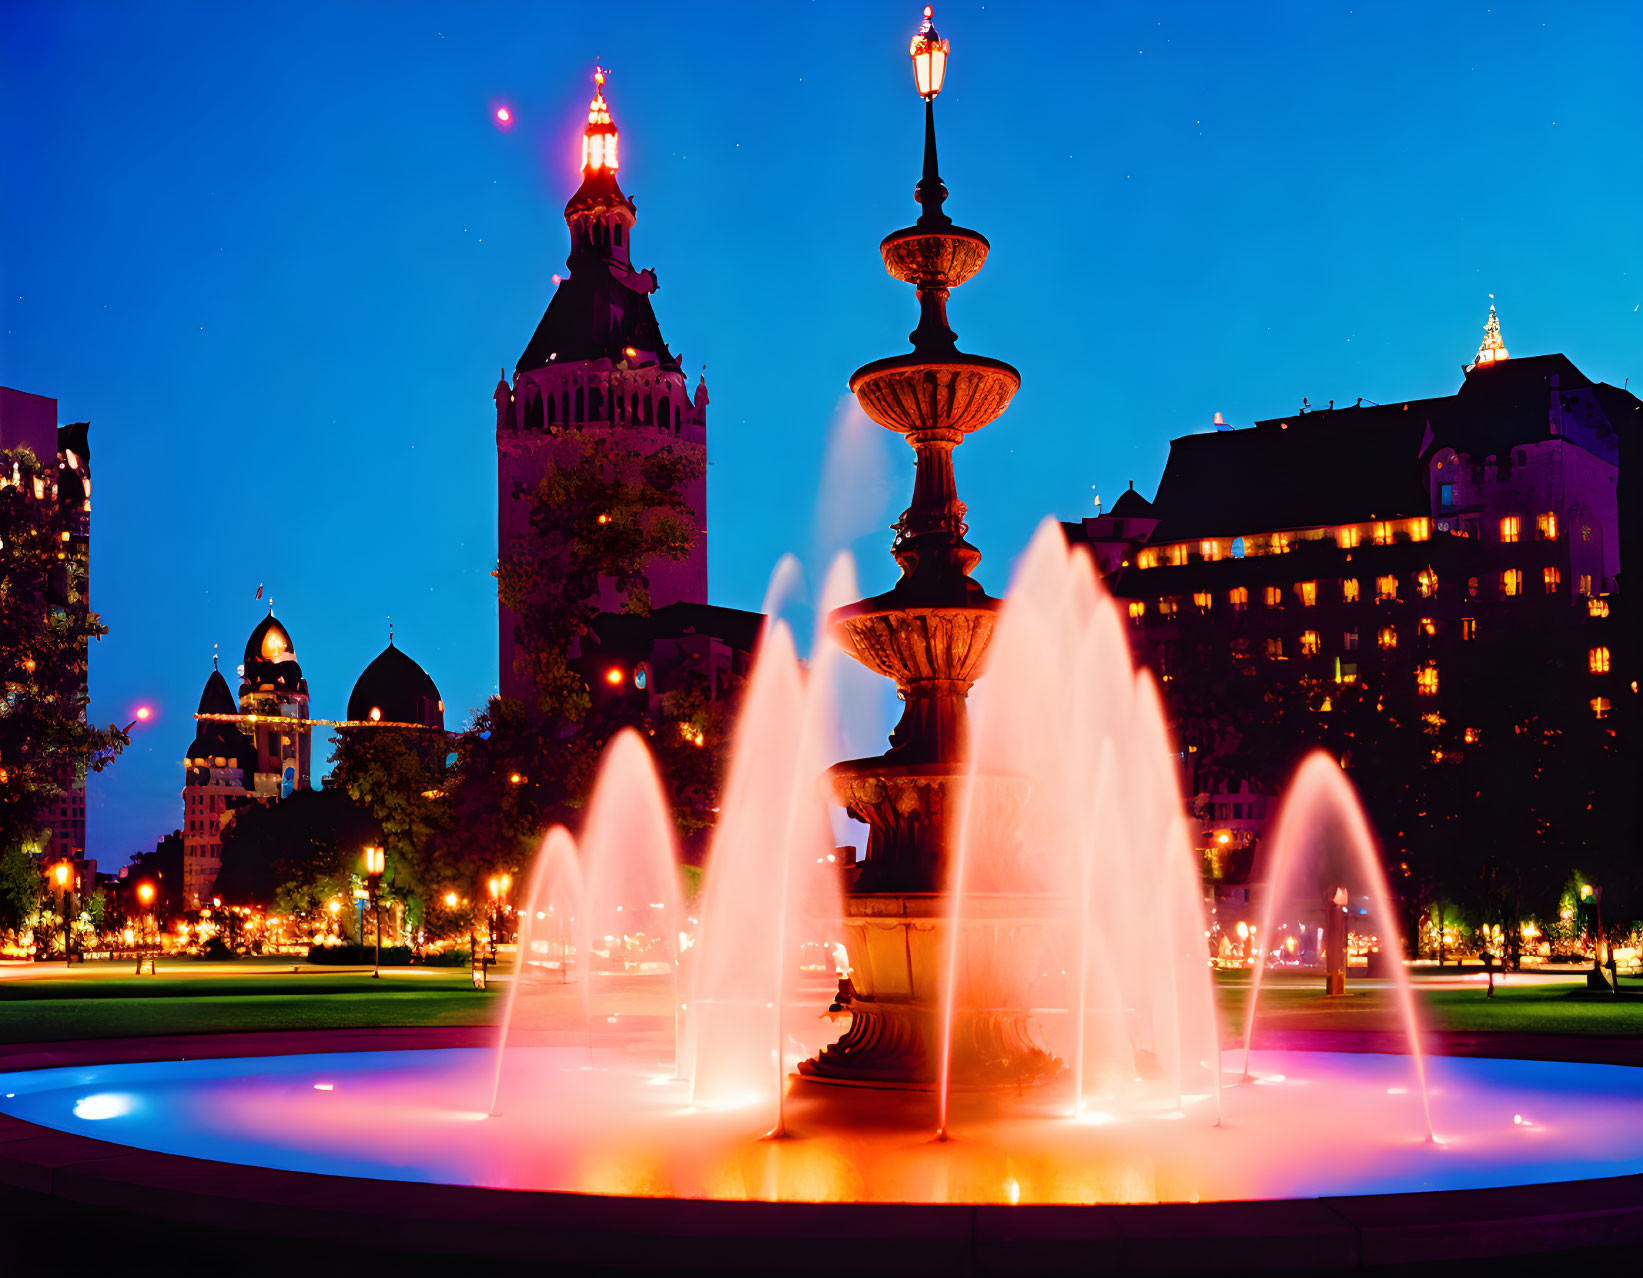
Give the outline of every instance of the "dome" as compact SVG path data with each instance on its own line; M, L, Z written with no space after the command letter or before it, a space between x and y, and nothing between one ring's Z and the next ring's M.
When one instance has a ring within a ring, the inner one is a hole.
M245 647L243 673L244 683L257 687L278 687L294 691L302 690L303 678L301 667L294 654L294 647L288 632L271 612L252 631Z
M356 681L348 702L347 719L354 722L408 723L443 729L443 703L437 686L418 663L403 653L390 641L388 647L371 662Z
M232 724L213 720L197 721L196 735L188 749L186 758L249 758L254 751L254 744ZM214 669L204 687L198 706L199 714L239 714L239 709L222 674Z

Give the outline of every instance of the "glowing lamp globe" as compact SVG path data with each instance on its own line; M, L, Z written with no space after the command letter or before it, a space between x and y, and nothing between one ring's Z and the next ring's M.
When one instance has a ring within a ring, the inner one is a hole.
M385 849L375 845L365 847L365 862L367 874L373 878L381 876L385 868Z
M942 90L949 47L948 41L940 38L933 26L932 8L926 5L922 25L911 41L910 51L918 94L926 100L933 100Z
M66 861L56 866L54 871L56 880L59 886L66 886L70 873L70 866Z
M142 904L146 906L153 900L155 894L155 890L152 884L147 883L139 884L138 891L138 897Z

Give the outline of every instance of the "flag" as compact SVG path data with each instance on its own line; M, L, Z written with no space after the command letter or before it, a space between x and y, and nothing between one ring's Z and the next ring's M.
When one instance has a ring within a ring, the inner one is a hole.
M264 591L264 584L259 584L255 594L255 599L259 600L262 598Z

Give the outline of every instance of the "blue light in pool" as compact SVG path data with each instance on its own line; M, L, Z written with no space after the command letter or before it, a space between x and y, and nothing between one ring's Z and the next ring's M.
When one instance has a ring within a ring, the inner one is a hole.
M137 1097L127 1093L108 1092L95 1094L81 1098L76 1103L73 1110L75 1117L87 1120L101 1120L120 1117L132 1112L138 1105Z

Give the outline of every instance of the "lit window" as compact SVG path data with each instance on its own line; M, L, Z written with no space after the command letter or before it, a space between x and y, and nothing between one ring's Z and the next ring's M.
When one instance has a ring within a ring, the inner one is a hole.
M1290 546L1288 534L1278 533L1272 535L1270 549L1272 554L1279 554L1288 553Z
M1222 557L1219 540L1202 540L1200 544L1200 554L1205 560L1214 561Z
M1607 600L1599 598L1588 599L1588 610L1591 617L1597 618L1608 617L1610 609Z
M1467 593L1469 597L1476 598L1479 594L1480 586L1479 579L1475 576L1468 579Z
M1517 515L1507 515L1501 518L1499 523L1500 533L1500 542L1505 543L1517 543L1520 539L1520 521Z
M1430 520L1424 517L1420 517L1410 520L1409 529L1411 540L1416 542L1427 541L1430 537Z
M1270 608L1278 608L1283 606L1283 593L1280 587L1268 585L1265 589L1264 596L1265 604Z
M1178 597L1162 597L1159 602L1159 616L1164 617L1174 617L1178 610Z
M1311 607L1316 605L1317 599L1317 583L1313 581L1297 583L1296 592L1304 607Z
M1609 715L1611 706L1608 698L1604 697L1591 698L1589 704L1597 719L1606 719Z
M1424 617L1420 619L1419 626L1421 634L1430 637L1436 635L1436 623L1434 618Z
M1352 549L1360 545L1361 531L1355 526L1341 528L1337 533L1337 542L1340 549Z
M1144 601L1137 600L1129 603L1128 607L1129 611L1129 615L1132 620L1139 621L1143 618L1145 614L1146 606Z
M1547 594L1554 594L1558 591L1561 581L1560 570L1554 566L1546 566L1543 570L1544 589Z
M1282 638L1274 636L1266 638L1265 645L1265 652L1268 657L1275 660L1283 660Z
M1392 543L1393 537L1392 524L1387 521L1378 521L1373 526L1373 534L1375 545L1387 545Z
M1558 526L1556 512L1545 512L1537 517L1537 538L1543 540L1556 540L1558 535Z
M1245 555L1245 543L1243 537L1232 539L1230 551L1231 557L1236 558L1243 558Z
M1229 602L1234 611L1243 611L1248 608L1249 592L1246 587L1237 587L1229 591Z
M1166 547L1169 562L1175 566L1185 565L1188 560L1188 546L1184 543Z
M1137 557L1137 566L1142 569L1148 569L1156 566L1158 562L1158 551L1155 547L1141 550Z
M1383 650L1394 650L1397 646L1397 632L1395 627L1389 626L1380 629L1377 636L1379 648Z
M1436 593L1438 586L1438 578L1435 572L1429 567L1422 570L1417 576L1417 587L1420 595L1424 598L1432 597Z
M1427 696L1437 695L1439 682L1438 669L1435 664L1428 664L1420 669L1417 673L1417 690L1420 695Z
M1212 593L1208 591L1196 591L1193 596L1194 604L1201 613L1207 613L1212 605Z
M1610 672L1611 658L1610 649L1606 647L1593 647L1589 653L1589 670L1596 675Z
M1590 524L1582 524L1580 530L1582 541L1590 541L1592 530Z
M1360 597L1360 584L1357 578L1352 578L1343 580L1342 587L1342 597L1344 602L1357 602Z
M1397 578L1392 575L1384 575L1377 578L1377 601L1396 600L1398 591Z
M1516 596L1521 594L1523 589L1523 572L1519 569L1506 569L1501 574L1502 591L1507 596Z
M1469 745L1477 743L1480 734L1478 729L1470 727L1464 729L1464 743Z
M1354 631L1344 632L1343 639L1343 648L1347 651L1358 651L1359 636L1358 632Z
M1593 579L1591 574L1580 574L1578 578L1578 594L1589 597L1593 594Z
M1477 638L1477 622L1475 618L1462 618L1461 623L1461 636L1464 641L1470 641Z
M1300 637L1301 652L1308 656L1317 655L1321 649L1321 640L1318 632L1313 630L1306 630Z

